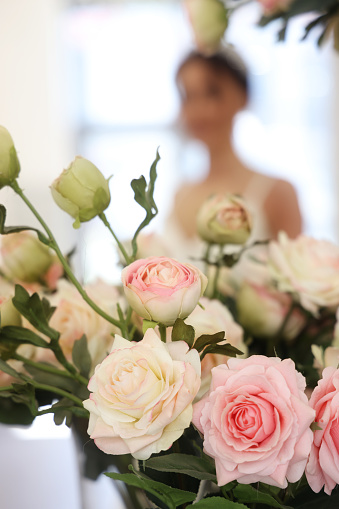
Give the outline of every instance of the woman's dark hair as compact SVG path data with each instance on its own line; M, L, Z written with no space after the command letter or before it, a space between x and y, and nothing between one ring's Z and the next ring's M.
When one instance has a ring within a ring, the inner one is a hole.
M198 62L205 64L218 75L224 74L232 77L244 90L248 97L249 92L248 75L246 66L238 54L232 49L227 49L210 55L206 55L197 51L193 51L187 55L187 56L181 63L177 71L176 78L177 83L178 83L181 70L188 64Z

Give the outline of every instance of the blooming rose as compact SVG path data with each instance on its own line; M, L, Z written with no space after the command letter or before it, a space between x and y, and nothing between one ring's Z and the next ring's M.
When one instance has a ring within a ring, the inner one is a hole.
M324 485L324 492L330 495L336 484L339 484L339 370L333 367L326 367L323 372L323 378L319 381L317 386L314 390L310 399L310 406L315 409L316 414L315 420L321 429L314 432L314 439L306 469L306 477L311 489L315 492L319 492Z
M228 24L228 20L227 11L224 4L219 0L185 0L184 4L188 14L198 48L203 52L212 53L217 50Z
M8 131L4 126L0 126L0 190L3 186L10 185L18 176L20 171L20 165L14 145L13 139Z
M145 460L155 453L168 449L190 424L192 416L192 402L200 386L200 359L197 350L188 351L188 345L181 341L164 344L152 329L148 329L143 339L139 342L130 342L116 335L110 355L97 367L88 387L91 392L90 398L84 402L84 406L90 413L88 433L94 440L98 448L109 454L124 454L131 453L136 459Z
M264 9L264 13L266 16L270 16L280 11L286 11L291 3L294 1L292 0L258 0L258 1L262 6Z
M295 368L293 361L289 359L270 358L262 356L252 356L247 359L229 359L227 363L213 368L211 387L208 394L194 406L192 422L204 436L204 451L215 459L218 485L222 486L234 480L244 484L262 482L283 488L287 488L287 481L295 482L302 476L314 436L309 426L313 422L315 411L309 407L305 392L305 379Z
M244 202L239 196L233 195L223 196L219 195L215 195L204 202L197 215L197 226L200 237L207 242L219 244L244 244L251 234L252 220Z
M198 268L189 264L183 264L173 259L165 257L152 257L145 259L137 260L122 270L122 280L126 297L129 303L138 315L146 319L162 323L166 325L172 325L177 318L186 318L195 308L207 285L207 278Z
M56 309L50 320L50 326L60 332L60 336L59 343L68 361L72 359L72 352L75 341L86 335L87 339L89 352L91 356L93 369L98 363L102 361L111 349L113 341L113 334L119 330L116 327L100 316L86 303L72 284L64 280L59 282L57 292L49 297L50 302ZM93 299L96 304L113 317L118 318L116 306L118 302L123 309L125 306L116 288L100 281L95 284L87 285L85 289L89 296ZM45 349L39 349L39 359L53 361L55 357L46 359L46 356L50 355L50 351Z
M104 211L108 206L110 202L110 194L108 182L96 166L87 159L77 156L74 160L51 185L51 190L53 198L58 206L63 210L72 216L76 220L73 224L73 228L79 228L81 222L86 222Z
M294 240L288 238L285 233L280 232L278 240L269 243L269 266L273 278L277 283L279 290L294 293L305 309L316 315L320 307L324 307L336 309L339 305L339 247L329 242L318 240L302 235Z

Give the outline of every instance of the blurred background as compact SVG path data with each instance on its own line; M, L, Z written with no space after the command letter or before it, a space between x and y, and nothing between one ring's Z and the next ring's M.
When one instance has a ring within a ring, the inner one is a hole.
M109 236L99 222L94 221L75 232L68 217L51 201L48 186L78 153L94 162L107 177L111 175L112 202L107 214L114 228L123 239L129 238L142 217L142 212L134 202L129 183L131 179L147 173L159 145L161 157L156 193L157 203L161 203L159 216L149 229L161 231L172 205L174 194L183 180L200 179L208 169L207 154L202 146L186 138L178 127L179 100L174 79L178 63L194 45L191 29L180 1L172 0L103 1L67 0L13 0L0 5L0 52L1 70L0 121L12 132L22 165L21 182L28 195L48 218L64 249L71 249L78 240L84 247L81 257L81 275L88 279L100 276L116 281L119 277L114 250ZM247 64L250 72L251 98L248 109L238 115L234 132L234 143L240 156L251 169L290 180L296 187L303 215L305 232L319 238L338 241L338 156L337 149L339 106L335 92L338 84L339 59L329 44L320 50L315 45L316 32L300 44L305 17L293 22L286 43L276 43L279 22L263 29L254 26L259 17L259 6L254 2L240 8L232 18L227 37L235 46ZM9 221L29 221L26 210L13 197L10 190L2 190L3 201L10 206Z
M197 180L208 171L207 154L201 145L186 138L178 127L179 99L175 84L175 73L179 62L193 46L193 36L181 3L176 0L91 0L3 0L0 4L0 123L12 133L22 166L21 185L55 232L64 251L79 243L83 248L77 259L79 273L88 280L98 276L116 282L120 274L110 236L96 219L75 232L72 228L72 220L57 208L51 199L48 187L78 153L89 159L111 180L112 202L106 214L121 239L129 239L144 214L133 201L130 180L148 172L158 146L161 156L156 196L161 211L149 230L161 231L173 202L174 195L183 180ZM296 186L303 216L305 233L318 237L339 242L338 182L339 178L339 100L336 92L339 82L339 58L329 44L320 50L315 45L316 32L300 44L305 18L292 22L286 43L276 43L277 25L273 24L263 30L255 26L260 11L254 2L241 8L232 18L227 37L236 47L248 66L252 93L249 108L238 115L234 132L234 143L239 154L248 166L260 172L290 180ZM8 223L35 223L10 190L4 189L1 193L1 202L8 206Z

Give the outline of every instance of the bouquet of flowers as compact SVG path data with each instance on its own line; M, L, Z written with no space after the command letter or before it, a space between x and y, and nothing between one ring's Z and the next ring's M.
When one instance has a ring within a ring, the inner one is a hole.
M333 36L334 48L339 51L339 0L254 0L261 6L261 14L257 25L263 27L276 20L281 21L277 39L281 41L285 39L289 23L293 18L308 14L303 38L304 40L314 28L319 28L318 43L319 47L327 40ZM184 4L189 16L198 47L205 53L217 51L228 25L229 20L235 10L253 0L184 0Z
M101 281L83 287L71 269L69 257L63 255L51 230L20 187L18 180L20 167L13 141L6 128L0 128L0 187L9 186L25 202L42 227L7 226L5 208L1 205L0 356L0 422L29 423L43 414L53 413L55 423L87 429L88 470L95 462L97 474L113 463L119 471L106 474L127 484L132 507L182 508L275 508L338 507L339 497L339 349L336 311L339 305L339 247L303 236L291 241L282 233L277 241L250 244L252 219L244 201L239 196L213 197L204 204L198 216L198 232L207 245L202 259L210 282L199 268L162 255L137 260L137 236L158 212L153 196L159 154L152 165L148 183L143 176L131 182L135 200L146 211L128 250L118 239L104 212L111 199L107 180L91 162L78 157L51 186L53 198L60 207L74 218L74 228L98 216L114 238L125 262L121 287L113 287ZM100 460L92 453L93 449L101 453Z

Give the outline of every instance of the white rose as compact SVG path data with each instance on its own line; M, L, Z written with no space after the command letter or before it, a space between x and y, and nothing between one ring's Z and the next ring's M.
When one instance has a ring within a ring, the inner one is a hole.
M316 315L321 307L336 309L339 304L339 247L329 242L315 239L302 235L294 240L288 238L284 232L280 233L277 241L271 241L269 245L269 266L273 278L276 282L280 291L293 293L305 309Z
M117 455L131 453L136 459L145 460L155 453L168 449L190 424L192 416L192 402L200 386L200 359L197 350L188 351L188 345L181 341L167 344L162 342L153 329L148 329L143 339L139 342L130 342L116 335L111 353L96 369L88 387L91 392L90 398L84 402L84 406L90 413L88 433L94 440L98 448L109 454Z

